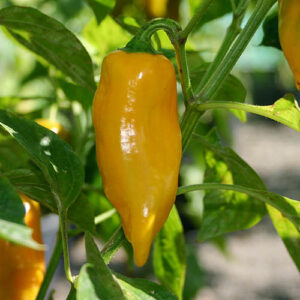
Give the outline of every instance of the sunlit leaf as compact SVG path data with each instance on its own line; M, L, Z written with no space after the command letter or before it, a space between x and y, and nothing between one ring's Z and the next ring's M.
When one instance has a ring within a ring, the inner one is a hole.
M300 273L300 233L297 229L294 224L289 221L281 212L271 206L268 206L268 210L272 220L273 224L284 243L290 255L293 260L299 271ZM294 203L300 206L300 202L298 200L298 203Z
M125 299L118 283L114 279L111 272L104 262L98 249L92 237L88 234L86 234L85 240L87 259L87 263L82 268L80 272L78 280L77 295L77 300L94 300L99 299L104 300L121 299L119 300Z
M93 68L90 56L77 37L62 24L56 20L48 16L33 8L27 7L10 6L0 10L0 24L6 27L14 38L20 43L33 52L42 57L62 71L78 84L89 89L93 93L95 89L93 73Z
M217 109L234 109L252 113L266 117L276 121L285 125L300 132L300 111L299 106L297 101L293 95L289 94L278 100L272 105L264 106L252 105L243 103L222 101L218 102L208 102L200 104L196 107L200 110Z
M84 179L84 172L83 167L79 159L72 151L69 145L60 139L56 134L32 121L27 119L18 117L15 115L0 109L0 126L12 136L16 139L16 140L26 151L30 157L41 170L44 176L51 188L52 193L57 205L66 208L75 200L79 193Z
M30 169L20 169L12 170L3 174L19 192L21 192L27 196L39 202L44 206L48 208L55 213L57 213L57 209L55 200L51 191L51 187L44 177L42 173L39 169L33 167ZM94 212L87 198L81 193L71 205L68 210L68 219L74 224L83 230L95 233L94 216Z
M100 64L104 56L108 54L109 52L114 51L119 48L124 47L130 39L131 35L116 23L112 18L108 16L98 25L95 19L92 19L84 28L82 33L84 37L91 45L95 47L96 51L97 64Z
M247 195L238 192L214 190L206 193L204 199L205 206L203 219L198 236L201 241L209 239L227 233L250 228L259 222L266 213L265 204ZM217 182L227 184L235 184L262 189L265 188L263 182L251 167L236 154L233 150L228 147L224 147L215 142L210 142L209 139L197 135L194 140L200 148L205 150L206 169L205 182ZM210 139L217 139L211 135Z
M13 243L27 247L37 250L43 250L45 249L44 245L42 245L36 242L32 237L32 229L31 229L24 225L20 225L16 223L11 222L0 219L0 238L4 239Z
M162 284L168 288L182 300L182 295L185 276L186 263L185 252L185 243L183 233L183 229L180 218L174 205L173 208L165 224L155 239L154 250L154 256L153 260L154 270L156 276Z
M289 219L300 232L300 201L294 200L288 198L265 190L261 190L247 187L238 185L229 184L207 183L203 184L195 185L183 187L180 187L177 194L179 195L184 193L193 191L198 190L209 190L213 191L220 190L236 192L248 195L275 208L281 212L283 216Z
M178 298L174 295L170 293L167 289L153 282L144 279L134 278L129 278L124 276L120 274L115 273L115 274L122 289L126 300L142 300L140 299L147 300L177 300Z
M116 0L87 0L85 1L89 4L93 11L96 17L98 23L99 23L108 15L115 5L116 4Z

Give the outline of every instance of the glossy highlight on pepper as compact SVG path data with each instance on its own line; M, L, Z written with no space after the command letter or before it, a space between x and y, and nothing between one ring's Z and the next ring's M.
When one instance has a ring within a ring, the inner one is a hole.
M115 51L105 58L102 65L101 79L94 98L93 107L93 122L95 127L97 159L103 181L104 191L109 200L119 212L126 237L132 243L136 265L142 266L147 260L153 239L165 222L174 203L177 189L179 168L181 159L181 136L177 111L177 102L176 79L174 67L168 59L162 55L146 53L128 53L124 51Z
M279 0L279 33L281 46L284 54L287 59L288 63L294 74L296 86L299 91L300 89L300 0Z

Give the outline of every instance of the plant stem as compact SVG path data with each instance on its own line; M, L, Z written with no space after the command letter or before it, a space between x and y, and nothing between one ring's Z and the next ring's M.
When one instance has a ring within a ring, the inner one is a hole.
M121 246L125 239L124 233L121 226L114 232L115 233L111 236L110 240L106 243L101 252L102 257L105 263L108 264L112 258Z
M202 90L200 95L196 96L198 101L206 101L210 99L222 84L239 58L250 41L251 38L254 34L266 15L269 10L277 0L259 0L255 8L253 13L248 21L246 25L235 42L226 56L221 62L217 69L213 73L210 79L204 86ZM200 117L202 116L203 112L195 112L196 107L192 105L189 109L186 109L182 119L181 126L183 138L182 145L184 151L187 147L190 139L193 132L196 127Z
M213 75L203 88L200 95L198 96L199 100L208 101L215 93L220 86L224 81L240 57L256 31L266 15L270 9L277 0L259 0L255 8L253 13L249 19L245 27L232 47L217 69L215 71Z
M95 217L95 224L99 224L103 222L111 217L116 213L116 209L114 208L111 209Z
M179 75L182 89L182 91L184 98L184 103L186 107L188 106L189 102L191 102L194 96L193 93L192 88L188 67L186 54L185 47L185 42L181 42L179 41L174 44L175 49L178 68Z
M146 41L150 41L151 37L155 32L159 30L163 30L166 32L170 39L173 44L176 40L178 35L178 32L182 30L181 29L180 25L175 21L171 19L163 19L157 18L159 19L154 19L149 22L148 22L143 26L141 31L139 35L136 35L138 39Z
M56 270L61 257L62 249L62 239L60 233L61 232L58 232L56 242L51 258L47 267L47 270L41 286L38 294L36 300L42 300L44 299L52 279L54 274Z
M161 42L159 36L157 32L155 32L154 35L154 39L156 43L158 51L160 51L162 47Z
M211 77L214 72L223 60L231 46L234 41L241 31L241 24L243 20L247 5L249 0L241 0L233 13L233 16L231 24L228 28L225 37L219 50L214 60L210 65L208 69L196 89L196 93L199 93L203 87L208 81Z
M198 24L205 13L209 6L214 0L203 0L200 5L198 9L196 11L194 15L188 23L184 29L179 35L179 39L186 40L188 36L192 31L197 24Z
M294 224L298 231L300 230L299 228L298 213L294 206L290 204L288 200L282 196L275 194L271 193L264 189L255 189L248 187L237 185L231 184L209 183L202 184L198 184L186 186L179 187L177 191L177 195L180 195L189 192L200 190L226 190L233 191L246 194L269 205L270 205L278 210Z
M212 109L235 109L255 114L263 116L276 121L285 125L299 132L299 127L297 123L295 122L291 122L287 119L283 117L279 114L273 109L273 105L267 106L260 106L243 103L235 102L223 101L219 101L217 102L209 102L198 104L197 107L198 110L201 111Z
M65 272L67 280L71 283L73 282L73 279L71 271L70 264L68 248L68 240L67 227L66 210L62 209L59 209L59 220L60 230L62 238L62 245L64 260L64 264Z
M189 104L186 108L186 109L182 117L180 125L181 126L182 140L182 151L183 153L186 149L192 137L192 133L195 128L196 127L200 117L204 112L197 111L194 105L193 104Z
M233 12L236 10L236 5L235 0L230 0L231 4L231 5Z

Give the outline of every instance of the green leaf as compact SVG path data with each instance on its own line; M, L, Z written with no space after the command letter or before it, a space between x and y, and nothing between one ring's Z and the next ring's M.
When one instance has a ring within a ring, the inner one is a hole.
M25 210L21 200L19 196L13 187L8 180L0 176L0 219L16 223L24 226L24 222Z
M76 300L76 290L73 284L72 284L71 288L67 297L66 300Z
M294 225L294 224L289 221L281 212L274 208L270 206L268 206L268 211L272 220L273 224L284 243L290 255L299 271L300 273L300 233ZM300 202L296 203L294 204L300 206Z
M278 30L278 9L271 14L267 17L263 24L263 35L264 33L263 39L261 43L262 46L270 46L278 49L281 50L281 48Z
M96 17L98 25L106 16L107 16L114 7L116 3L116 0L86 0L86 1L92 9Z
M55 213L57 213L57 209L55 201L50 186L45 179L41 171L37 168L32 168L31 170L27 169L19 169L10 171L3 174L14 186L18 191L35 200L39 202L43 205L47 207ZM68 217L69 221L76 225L83 230L95 233L94 216L94 212L90 204L90 203L84 195L81 193L71 205L68 210Z
M253 198L239 192L214 190L206 193L204 199L205 206L203 219L198 236L199 240L202 241L234 231L247 229L257 224L263 217L266 213L265 204ZM205 150L206 167L205 182L215 182L239 185L261 189L265 189L263 182L253 169L232 150L228 147L223 147L217 143L212 143L206 138L197 135L195 142L200 148Z
M134 279L126 277L120 274L114 273L117 278L120 285L124 293L125 299L130 300L174 300L179 299L175 295L171 294L167 289L153 282L147 280L135 278Z
M75 82L93 92L95 91L95 86L92 62L88 53L84 47L74 34L67 29L63 24L33 8L27 7L10 6L0 10L0 25L5 26L14 38L20 43L30 50L43 58L66 74Z
M226 0L227 1L221 0L214 0L207 10L205 14L197 25L196 30L198 29L204 24L220 17L231 11L231 8L230 1ZM189 0L190 9L191 15L194 15L196 9L200 6L203 1L204 0Z
M259 200L264 203L270 205L278 210L287 218L294 224L298 231L300 231L300 201L290 199L274 193L269 192L265 190L261 190L242 186L238 185L227 184L205 183L206 184L193 185L179 188L177 194L179 195L197 190L217 190L232 191L249 195L255 199Z
M100 63L106 55L110 52L123 47L127 44L131 36L128 32L121 27L108 15L101 23L99 26L93 17L90 21L84 28L82 32L83 37L96 49L96 55L95 60Z
M225 101L244 102L246 97L247 92L244 86L238 78L230 74L226 78L224 82L210 101ZM191 82L193 86L197 86L200 82L205 73L209 66L207 62L195 68L191 68ZM229 109L240 121L245 122L246 120L246 114L245 112L233 109Z
M124 233L122 227L120 226L114 233L111 237L110 239L105 245L101 251L101 254L103 259L106 264L108 264L112 258L116 253L125 241L126 241Z
M87 263L82 268L80 272L78 280L77 295L77 300L94 300L98 299L105 300L120 300L125 299L122 292L120 287L113 277L111 272L104 262L98 249L90 234L86 234L85 239L87 259Z
M80 102L84 108L86 108L91 107L93 100L93 93L90 92L86 89L80 86L71 83L59 78L56 78L56 81L68 99Z
M154 250L154 256L153 261L155 274L159 281L181 299L182 299L182 295L184 283L186 266L185 249L185 243L183 233L183 229L179 215L175 206L174 205L167 220L163 227L155 239Z
M14 139L11 138L3 140L0 140L0 170L1 172L5 172L14 169L27 166L28 157L22 148Z
M229 74L222 85L218 90L211 100L212 101L225 101L244 102L246 97L247 92L244 86L238 78L230 74ZM205 63L198 66L197 68L193 67L191 69L191 82L193 86L197 86L200 82L202 78L207 70L210 64L209 63Z
M69 220L75 224L80 228L83 230L88 231L95 234L94 213L94 212L87 198L84 194L81 193L71 205L68 210L68 214L67 216Z
M289 94L278 100L272 105L264 106L260 106L241 103L235 102L208 102L200 104L197 107L198 110L219 109L235 109L256 114L269 118L285 125L299 132L300 132L300 111L298 103L294 96Z
M205 280L206 276L205 270L202 268L198 258L198 249L194 246L193 242L192 244L188 244L186 245L187 255L187 268L185 284L184 289L184 295L183 299L186 300L192 300L196 298L197 293L199 289L204 288L205 288L206 284Z
M16 139L16 140L26 151L30 157L42 171L44 176L51 187L51 191L56 201L56 204L64 208L69 207L79 194L84 178L84 172L83 167L79 159L72 151L69 145L60 139L56 134L32 121L24 118L18 118L15 114L9 113L3 110L0 110L0 126L12 136Z
M39 202L43 205L54 210L56 209L56 203L54 198L49 184L46 180L42 172L36 167L32 166L32 169L18 169L12 170L8 172L2 173L11 183L18 191L35 200Z
M24 222L25 210L21 200L11 184L4 178L0 176L0 238L14 243L34 249L39 250L43 250L46 248L44 246L36 242L32 237L32 229L27 227Z
M45 246L38 243L33 239L32 238L32 229L27 227L28 226L18 224L16 223L7 221L0 219L0 238L4 239L13 243L27 247L37 250L45 250Z

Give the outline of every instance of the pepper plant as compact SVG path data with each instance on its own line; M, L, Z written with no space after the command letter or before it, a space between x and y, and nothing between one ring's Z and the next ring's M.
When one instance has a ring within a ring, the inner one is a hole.
M25 299L45 299L48 290L61 256L63 256L65 275L70 284L69 299L182 299L186 273L186 261L184 229L175 203L163 227L155 237L148 265L152 263L155 276L159 283L118 273L112 270L109 264L120 248L124 247L128 256L129 269L133 265L131 244L125 238L117 211L106 198L96 162L94 130L92 124L92 105L103 57L116 48L123 48L126 43L128 52L154 52L170 59L176 68L179 86L180 122L183 157L200 157L205 178L194 185L179 185L176 195L181 197L195 191L204 191L204 213L192 212L200 218L198 225L198 242L214 239L229 233L254 227L267 213L296 266L300 271L300 205L298 201L268 191L263 181L253 169L229 147L222 145L215 129L204 131L200 121L207 112L217 109L229 111L245 121L246 112L269 118L300 132L300 111L295 97L290 94L274 100L274 105L260 106L245 103L245 89L240 81L230 73L267 15L276 4L277 0L215 0L189 1L192 14L184 25L178 21L178 6L175 14L170 4L162 9L148 8L151 1L147 1L148 12L139 12L134 19L125 5L140 11L131 1L99 0L87 0L88 8L96 15L91 22L89 14L82 14L83 21L94 25L85 27L82 41L61 22L37 8L16 6L5 3L0 10L0 24L7 37L35 55L36 67L22 82L28 82L33 78L44 77L50 85L44 90L36 88L38 94L24 97L20 95L7 95L0 98L0 237L11 245L45 251L45 247L31 235L32 231L24 223L25 210L21 200L24 195L40 204L44 213L53 213L59 215L59 226L56 243L39 289ZM205 23L230 12L232 20L219 49L212 62L208 63L198 57L196 67L189 62L192 53L189 40ZM68 239L85 234L86 262L77 275L71 268ZM65 125L64 134L59 134L58 129L35 121L42 118ZM117 25L120 32L120 41L111 43L110 27ZM98 37L98 29L108 21L104 35ZM94 239L105 241L102 249L98 249ZM172 48L165 48L167 36ZM82 3L73 10L79 14ZM1 278L6 278L4 271L0 268ZM155 18L166 15L171 18ZM267 29L265 39L271 33ZM5 285L0 281L0 290ZM161 1L162 6L168 1ZM96 42L91 42L91 35ZM176 145L169 144L170 149Z

